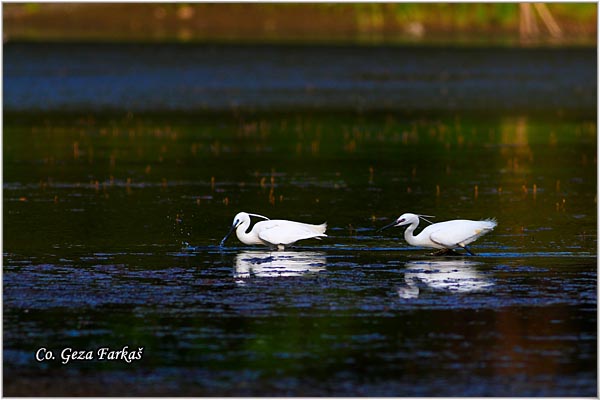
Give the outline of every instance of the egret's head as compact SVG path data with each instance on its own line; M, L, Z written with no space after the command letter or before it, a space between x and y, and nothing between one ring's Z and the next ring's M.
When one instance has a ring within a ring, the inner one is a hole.
M236 214L233 220L232 227L232 229L235 229L244 222L250 220L250 217L248 213L244 212L239 212L241 213Z
M397 218L393 226L395 227L412 224L412 223L417 222L418 222L419 218L419 216L415 214L410 213L406 213L401 215L401 216Z
M404 213L406 214L403 214L390 224L383 227L377 231L381 231L392 227L396 227L418 223L421 216L416 214L408 213Z
M226 241L230 236L236 229L238 227L246 221L248 221L249 223L250 218L248 214L244 212L240 212L234 217L233 222L229 231L220 243L220 246L223 247Z

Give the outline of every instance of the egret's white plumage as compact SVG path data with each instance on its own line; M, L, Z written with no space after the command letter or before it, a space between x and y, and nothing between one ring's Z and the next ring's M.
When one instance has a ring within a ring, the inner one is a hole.
M420 216L412 213L405 213L391 224L379 229L382 230L391 227L408 225L404 233L404 237L409 245L416 246L451 250L457 248L463 248L471 254L473 253L466 246L492 230L497 226L497 222L493 219L482 220L478 221L470 220L454 220L431 224L423 229L418 235L412 235L419 224L420 220Z
M284 249L285 247L293 245L296 241L313 238L320 239L327 236L325 233L327 225L326 223L315 225L292 221L284 220L271 220L263 216L244 212L240 212L235 217L230 231L221 242L222 246L234 229L236 235L241 242L248 245L264 245ZM250 216L254 216L266 219L256 223L251 230L248 231L251 221Z

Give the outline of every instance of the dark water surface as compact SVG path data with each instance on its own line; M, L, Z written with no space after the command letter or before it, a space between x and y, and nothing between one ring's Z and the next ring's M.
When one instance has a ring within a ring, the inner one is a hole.
M188 47L160 47L153 62L128 47L54 47L44 62L37 46L19 45L5 47L3 226L4 395L8 395L413 396L595 396L597 392L597 220L595 84L595 52L584 50L472 50L478 57L432 49L402 49L404 62L396 62L388 49L329 49L211 47L212 52L187 60ZM403 242L402 230L374 231L405 211L436 215L436 220L496 217L498 228L472 245L477 257L434 257ZM224 249L217 246L239 210L314 223L328 222L328 239L303 242L293 251L277 252L243 246L232 236ZM144 348L141 361L60 361L61 349L95 350L104 346L117 350ZM455 110L435 95L445 83L438 73L449 58L457 71L483 71L452 80L450 93L464 93ZM385 70L392 81L363 87L364 80L343 78ZM36 350L45 346L57 359L36 363ZM411 81L418 99L402 94L400 81ZM369 98L369 107L361 108L357 98ZM404 100L413 112L397 111ZM214 96L194 95L212 87ZM330 82L332 97L322 97ZM494 102L499 108L487 109L484 102Z

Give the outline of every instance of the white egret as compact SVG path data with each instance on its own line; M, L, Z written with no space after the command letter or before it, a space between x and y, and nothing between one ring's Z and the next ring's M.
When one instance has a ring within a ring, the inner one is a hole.
M264 245L272 247L282 250L300 240L313 238L320 239L327 236L325 233L327 225L326 223L315 225L292 221L284 220L272 220L262 215L240 212L235 216L230 230L220 243L222 247L234 229L239 240L243 243L249 245ZM249 230L251 221L250 216L253 216L265 219L264 221L257 222L251 230Z
M498 225L495 219L490 219L477 221L471 220L454 220L437 223L433 223L425 228L417 235L412 234L419 224L419 217L430 223L432 223L423 217L431 217L409 213L405 213L398 218L392 223L379 229L378 232L391 227L409 225L404 232L404 237L407 243L414 246L442 249L434 255L439 255L453 253L453 249L458 248L462 248L472 255L476 255L466 246L491 231Z

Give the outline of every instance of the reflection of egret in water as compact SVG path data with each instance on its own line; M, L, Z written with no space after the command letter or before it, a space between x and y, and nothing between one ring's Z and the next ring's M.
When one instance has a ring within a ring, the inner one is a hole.
M234 278L246 278L254 276L259 277L285 277L300 276L309 273L317 273L325 270L326 262L325 254L320 252L296 251L285 252L253 251L243 251L236 255Z
M468 261L456 260L449 261L421 261L409 262L404 265L408 268L404 274L405 284L397 288L398 295L402 298L415 298L419 296L419 286L425 286L433 290L457 293L465 293L483 291L487 290L494 284L488 279L474 268L482 263Z

